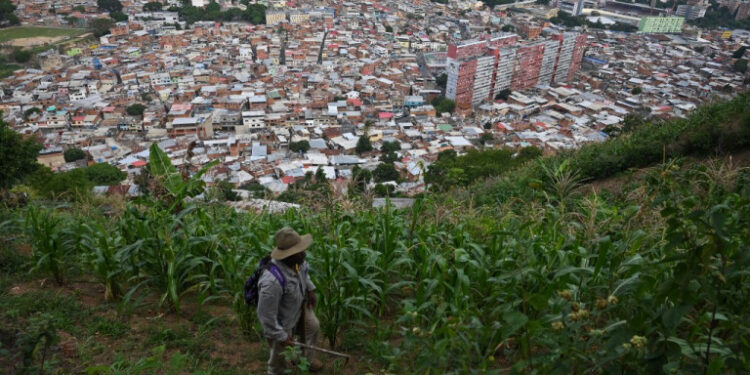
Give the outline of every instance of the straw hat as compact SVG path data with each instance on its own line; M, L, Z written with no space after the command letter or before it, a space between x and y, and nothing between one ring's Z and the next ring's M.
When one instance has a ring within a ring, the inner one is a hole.
M312 235L307 234L300 236L296 231L289 227L285 227L276 232L275 237L276 246L271 253L272 259L279 260L283 259L295 254L305 251L312 243Z

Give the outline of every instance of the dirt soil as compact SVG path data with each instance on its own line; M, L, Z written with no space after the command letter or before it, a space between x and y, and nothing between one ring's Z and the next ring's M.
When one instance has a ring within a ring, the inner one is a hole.
M213 363L229 374L259 374L265 372L268 349L265 342L247 340L240 332L230 307L223 304L208 304L201 306L190 298L185 300L179 314L154 308L158 305L158 295L149 295L141 301L143 305L137 308L127 319L117 318L116 305L104 300L104 288L100 283L84 281L73 281L60 286L47 279L38 279L11 285L7 290L8 294L15 296L46 291L75 298L85 308L91 312L91 316L76 324L75 335L58 329L60 341L52 350L62 374L72 374L85 373L87 367L112 364L119 355L134 361L149 356L151 349L159 344L153 342L154 332L169 330L173 332L183 332L194 345L199 344L205 356L200 362L204 365ZM127 323L127 333L120 337L113 337L98 333L88 334L90 324L96 317ZM364 374L374 370L366 363L355 360L337 371L331 366L335 358L319 355L326 366L320 374L338 374L345 375ZM221 322L213 326L200 326L195 318L200 310ZM189 349L167 345L166 358L177 352L186 353ZM350 353L353 358L362 358L365 353ZM320 339L320 347L328 348L327 341ZM92 340L97 342L95 349L90 344ZM0 365L0 374L4 374L3 369Z
M24 47L24 48L40 46L55 43L64 39L65 39L65 36L59 36L55 37L39 37L23 38L15 39L10 42L10 45L14 47Z

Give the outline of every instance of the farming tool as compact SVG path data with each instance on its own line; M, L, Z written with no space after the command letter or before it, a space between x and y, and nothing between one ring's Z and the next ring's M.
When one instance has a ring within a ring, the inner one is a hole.
M346 354L314 346L295 341L294 344L296 346L307 349L316 351L338 357L345 358L345 366L350 361L351 356Z

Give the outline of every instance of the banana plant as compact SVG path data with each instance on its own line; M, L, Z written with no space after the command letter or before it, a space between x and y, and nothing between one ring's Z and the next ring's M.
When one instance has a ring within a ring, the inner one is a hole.
M218 164L219 160L215 160L202 167L199 171L188 178L184 178L180 172L173 166L167 154L155 143L149 148L149 169L155 178L165 187L169 194L168 211L175 212L182 210L185 204L184 200L189 197L193 197L203 192L205 185L201 178L209 169Z

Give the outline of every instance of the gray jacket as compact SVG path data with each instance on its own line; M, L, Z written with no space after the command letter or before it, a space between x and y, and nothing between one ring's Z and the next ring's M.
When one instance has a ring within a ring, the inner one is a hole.
M301 265L299 274L294 270L280 261L272 260L284 274L286 281L286 288L282 290L281 284L271 272L267 270L263 272L258 283L259 295L257 314L264 331L264 335L269 339L277 341L284 341L295 326L299 320L306 294L315 289L308 272L309 267L306 261Z

